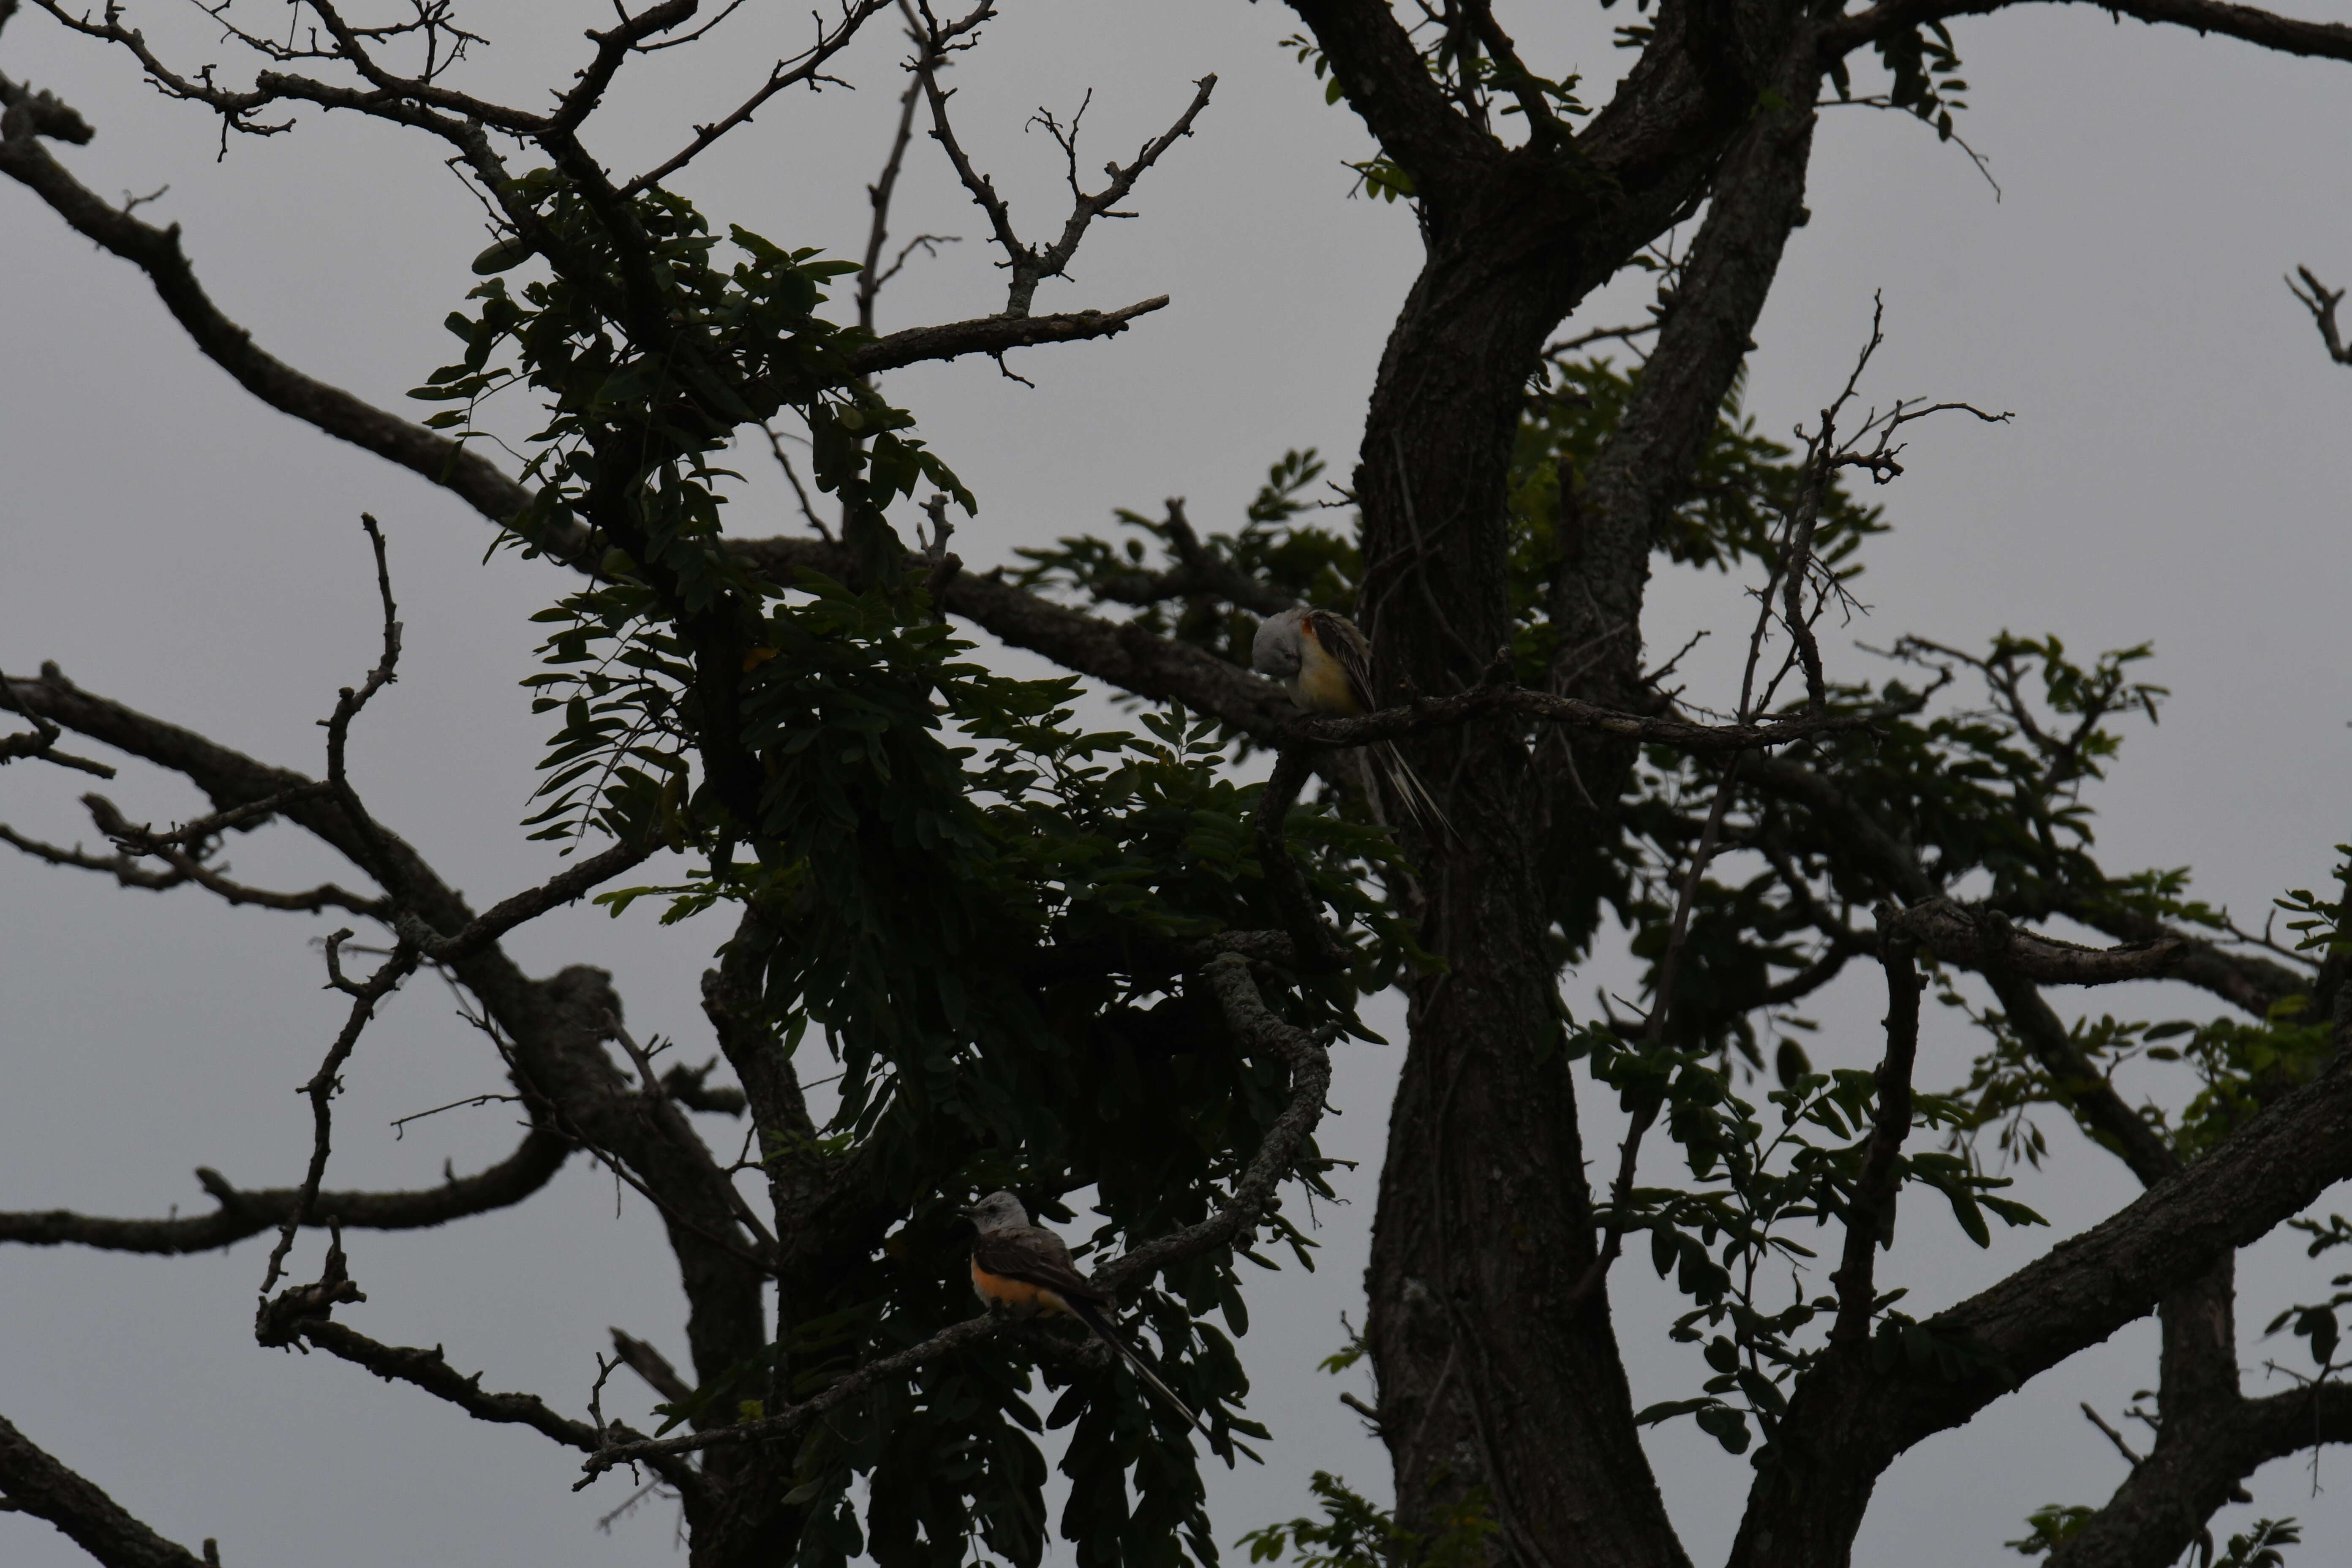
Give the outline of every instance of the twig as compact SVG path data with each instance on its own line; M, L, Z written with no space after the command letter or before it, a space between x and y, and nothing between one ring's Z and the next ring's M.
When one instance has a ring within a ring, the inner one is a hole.
M736 128L750 121L755 111L774 96L791 87L805 83L814 87L831 79L822 76L822 66L845 47L863 24L895 0L856 0L856 5L845 7L842 21L829 33L821 31L818 42L803 54L790 60L776 62L766 82L729 115L709 124L697 126L695 138L673 157L620 187L621 195L633 196L669 177Z
M560 906L573 901L596 886L650 858L661 846L659 839L648 838L615 844L538 886L509 897L478 917L455 934L444 938L415 915L402 911L394 917L395 931L425 958L440 963L457 963L487 949L510 930Z
M2136 1468L2143 1462L2142 1457L2134 1451L2120 1432L2105 1421L2088 1402L2082 1402L2079 1406L2085 1417L2105 1435L2127 1462Z
M269 1257L260 1292L265 1299L275 1287L296 1235L311 1215L331 1149L331 1097L340 1087L340 1073L373 1014L375 1005L415 968L421 957L414 947L403 942L365 983L353 984L341 975L338 957L341 943L352 934L347 927L328 937L325 953L332 985L353 997L347 1017L316 1074L299 1090L311 1100L314 1127L313 1147L304 1180Z
M328 732L328 786L343 809L364 850L367 868L397 900L404 890L380 830L349 782L345 763L349 732L352 721L377 692L395 679L403 634L389 579L385 541L375 518L363 512L361 519L373 548L383 614L382 655L359 689L341 688L333 714L324 723Z
M908 35L921 52L919 65L910 68L909 79L900 100L900 111L888 154L877 183L867 187L872 216L866 248L856 294L859 324L870 332L873 329L876 300L888 277L879 271L881 254L887 240L889 212L895 189L912 135L915 110L923 90L923 69L931 64L930 46L908 0L894 0L908 21ZM910 244L889 272L894 275L914 246Z
M1043 122L1065 152L1075 203L1058 237L1049 245L1024 244L1013 226L1008 205L956 140L946 110L950 92L941 88L938 78L950 52L965 47L971 31L995 14L992 3L984 3L962 20L942 27L925 3L919 6L923 19L922 51L914 68L931 111L932 132L963 185L988 217L1011 274L1004 316L1018 319L1030 315L1037 288L1046 277L1062 277L1092 223L1099 217L1128 216L1116 211L1142 174L1178 141L1191 133L1192 124L1207 104L1218 79L1213 73L1198 80L1193 100L1168 130L1141 148L1132 163L1123 166L1113 161L1104 166L1109 182L1100 192L1089 195L1076 182L1076 130L1066 133L1047 115Z
M32 733L0 737L0 767L18 759L31 758L108 779L115 778L117 770L109 764L56 751L54 746L62 734L61 728L40 715L29 712L25 715L34 727ZM0 689L9 684L4 671L0 672ZM4 93L0 95L0 102L7 101Z
M2345 290L2326 289L2307 267L2298 266L2296 271L2310 292L2298 289L2294 279L2285 279L2290 291L2311 312L2330 360L2337 363L2352 365L2352 345L2347 345L2341 336L2336 315L2337 307L2345 297Z

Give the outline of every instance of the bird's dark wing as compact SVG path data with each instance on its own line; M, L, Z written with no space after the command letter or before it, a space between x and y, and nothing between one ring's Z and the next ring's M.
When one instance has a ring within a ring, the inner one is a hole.
M1070 1300L1106 1304L1112 1299L1075 1269L1066 1245L1053 1232L1034 1226L1011 1228L982 1234L975 1241L972 1261L986 1273L1048 1289Z
M1360 629L1349 620L1330 611L1310 611L1307 619L1318 644L1340 665L1360 712L1369 713L1377 710L1372 676L1370 647Z

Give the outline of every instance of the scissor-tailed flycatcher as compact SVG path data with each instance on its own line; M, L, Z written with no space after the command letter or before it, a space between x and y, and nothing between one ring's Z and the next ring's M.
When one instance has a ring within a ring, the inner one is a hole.
M1374 710L1370 645L1353 623L1336 613L1301 606L1279 613L1261 623L1253 644L1253 666L1258 672L1281 682L1295 704L1308 712L1354 718ZM1409 813L1416 818L1425 833L1452 832L1451 825L1434 800L1391 742L1381 742L1369 748Z
M1110 1326L1104 1310L1113 1307L1112 1299L1076 1271L1066 1246L1055 1232L1030 1225L1024 1206L1013 1194L1000 1190L964 1212L979 1229L971 1261L971 1278L982 1301L1021 1316L1062 1313L1072 1315L1127 1360L1137 1374L1207 1439L1214 1451L1226 1456L1228 1448L1157 1375Z

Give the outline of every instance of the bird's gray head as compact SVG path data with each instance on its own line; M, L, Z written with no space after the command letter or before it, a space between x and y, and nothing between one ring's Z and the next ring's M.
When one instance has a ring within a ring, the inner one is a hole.
M1253 667L1258 673L1278 680L1287 680L1296 676L1301 667L1301 625L1308 611L1301 605L1286 610L1262 621L1253 642Z
M1028 1225L1028 1216L1021 1201L1009 1191L1000 1191L990 1194L964 1212L982 1234Z

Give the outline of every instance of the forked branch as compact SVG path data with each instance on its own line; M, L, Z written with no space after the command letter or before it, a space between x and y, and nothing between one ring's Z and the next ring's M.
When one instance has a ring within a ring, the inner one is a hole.
M1116 210L1145 172L1185 135L1208 102L1218 79L1213 74L1199 79L1192 100L1170 128L1140 149L1132 163L1106 163L1107 184L1098 192L1087 194L1077 180L1076 123L1066 128L1042 109L1037 119L1064 152L1074 204L1059 235L1050 245L1024 243L1013 227L1008 205L956 138L947 110L953 90L940 87L940 75L953 55L971 46L973 30L994 15L993 5L984 2L977 10L951 24L940 24L926 3L921 5L918 58L912 65L930 110L933 138L940 143L961 184L986 215L1010 274L1005 316L1017 319L1029 316L1038 287L1046 277L1063 277L1088 229L1098 217L1129 216Z

